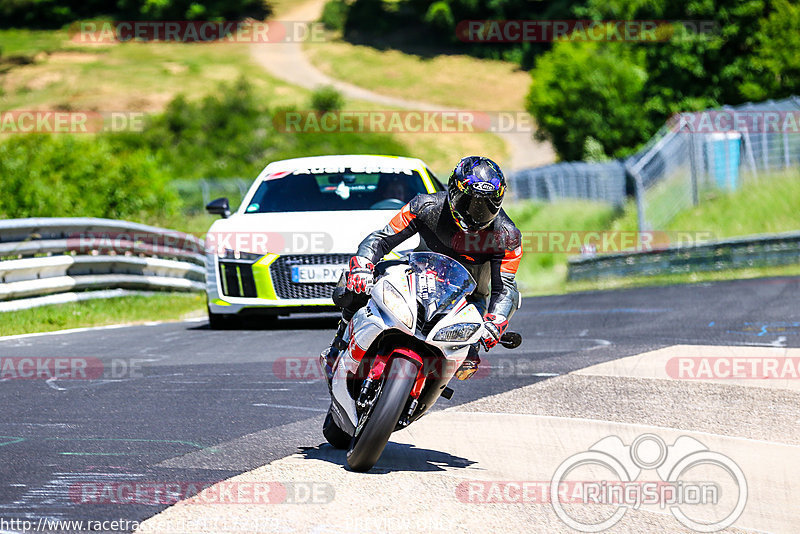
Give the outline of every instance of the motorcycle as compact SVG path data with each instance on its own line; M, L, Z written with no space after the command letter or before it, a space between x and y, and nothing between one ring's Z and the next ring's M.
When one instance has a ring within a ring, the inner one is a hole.
M333 377L330 384L331 402L323 427L323 435L334 448L347 449L347 462L350 470L364 472L372 468L382 453L392 432L404 428L424 415L440 397L451 398L453 391L448 384L466 358L471 347L478 344L484 332L483 318L475 305L466 301L477 285L466 268L450 257L431 252L410 253L407 260L380 261L375 268L375 282L366 305L359 309L349 322L343 337L348 345L339 354L332 366ZM506 332L499 342L504 346L515 349L523 340L518 333Z

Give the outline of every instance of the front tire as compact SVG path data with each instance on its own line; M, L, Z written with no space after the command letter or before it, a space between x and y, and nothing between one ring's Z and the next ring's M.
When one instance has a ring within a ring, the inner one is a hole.
M339 427L332 415L330 407L323 424L323 434L330 445L337 449L343 450L348 448L352 437Z
M208 317L209 325L210 329L215 330L224 330L232 328L232 322L231 318L227 315L223 314L218 314L211 312L210 307L208 310Z
M418 369L416 364L411 361L401 357L394 357L385 371L385 377L382 390L367 422L359 435L353 438L347 454L347 463L351 470L359 472L365 472L372 468L379 458L396 426L414 384Z

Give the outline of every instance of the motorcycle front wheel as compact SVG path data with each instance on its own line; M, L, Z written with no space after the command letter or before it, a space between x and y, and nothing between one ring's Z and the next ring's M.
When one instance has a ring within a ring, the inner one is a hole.
M372 468L379 458L398 422L414 384L417 373L417 365L411 361L401 357L394 357L386 368L383 386L368 420L360 433L352 439L347 455L347 463L352 471L365 472Z

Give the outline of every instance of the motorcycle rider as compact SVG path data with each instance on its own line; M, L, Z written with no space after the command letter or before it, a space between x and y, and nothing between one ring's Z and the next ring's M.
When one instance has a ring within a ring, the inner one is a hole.
M521 233L501 207L506 188L506 180L498 165L487 157L469 156L460 160L449 177L448 191L417 195L394 216L387 226L368 235L360 244L334 294L334 302L343 309L341 321L332 345L320 355L330 382L333 364L338 355L347 345L343 338L345 328L355 312L367 302L367 294L374 282L374 267L385 255L414 234L420 234L420 245L417 250L427 250L447 255L462 264L475 279L477 287L469 299L484 315L484 334L480 342L487 351L498 343L520 303L515 277L522 255ZM480 360L476 346L472 348L455 376L464 381L477 371Z

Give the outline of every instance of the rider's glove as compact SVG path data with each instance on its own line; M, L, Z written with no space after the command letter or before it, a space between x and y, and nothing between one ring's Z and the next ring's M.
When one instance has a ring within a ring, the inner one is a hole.
M373 275L374 265L369 259L358 256L354 256L350 259L349 268L349 274L348 278L347 289L355 293L367 293L371 288L374 283L374 279Z
M508 326L508 322L507 318L501 315L487 314L484 318L484 332L481 341L486 351L496 346Z

